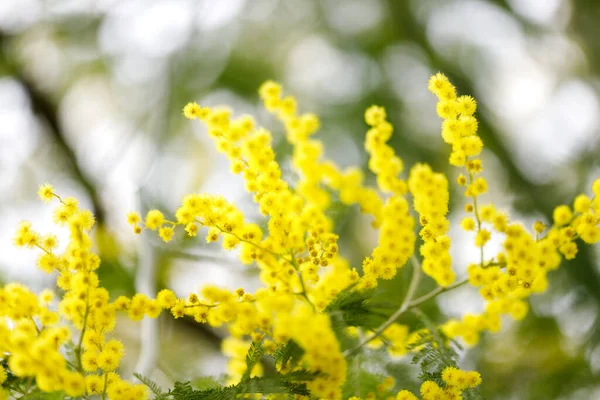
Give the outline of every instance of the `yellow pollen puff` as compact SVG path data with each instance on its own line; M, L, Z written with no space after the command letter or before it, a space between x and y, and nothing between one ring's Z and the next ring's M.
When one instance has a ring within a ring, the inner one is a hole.
M540 234L546 229L546 226L540 221L536 221L533 225L533 229L535 233Z
M155 230L161 226L164 222L164 216L161 211L157 210L150 210L147 214L145 219L145 223L146 227L152 230Z
M481 229L477 234L475 240L475 246L478 247L483 247L491 238L491 233L485 229Z
M418 400L418 399L414 394L407 390L401 390L396 396L396 400Z
M201 107L195 102L190 102L184 106L183 111L184 116L189 119L195 119L200 117L201 111Z
M384 108L377 106L373 105L366 110L365 115L365 120L368 125L372 126L376 126L380 124L386 120L386 113Z
M453 86L445 75L439 72L434 75L430 77L428 84L428 89L433 93L439 96L443 92L453 88Z
M592 202L590 198L584 194L581 194L575 198L573 207L575 211L580 213L584 213L588 211L590 207Z
M171 241L174 235L174 229L171 227L161 227L159 230L159 235L162 240L167 243Z
M51 201L54 195L53 190L53 186L48 183L39 186L38 193L39 198L43 201L47 202Z
M482 172L483 169L481 160L479 159L472 159L474 160L469 160L466 164L467 170L471 173L476 174Z
M596 197L600 197L600 178L594 181L592 185L592 191Z
M437 107L437 113L441 118L446 119L450 119L455 118L458 114L457 106L456 101L452 100L446 100L438 102Z
M282 91L281 85L273 81L268 81L263 83L259 89L259 93L262 99L266 100L270 100L279 99L281 95Z
M457 105L457 109L460 114L466 116L471 116L475 113L476 109L476 102L474 98L467 95L463 95L458 97L456 101Z
M466 231L473 231L475 228L475 222L473 218L469 217L465 217L461 222L461 227Z
M141 217L139 213L137 212L128 212L126 216L128 224L133 225L137 224L141 222Z
M563 226L567 224L571 221L573 215L568 205L560 205L554 209L553 216L554 223L558 226Z

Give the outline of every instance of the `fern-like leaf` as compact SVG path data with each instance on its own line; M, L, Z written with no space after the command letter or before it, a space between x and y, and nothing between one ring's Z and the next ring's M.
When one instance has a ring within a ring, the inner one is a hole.
M258 393L265 394L280 394L308 396L310 394L304 382L315 378L316 374L305 371L296 371L289 374L250 378L235 385L225 387L202 390L195 390L190 382L177 382L169 394L173 400L224 400L233 399L240 395L254 394Z
M374 290L360 291L354 290L353 285L339 293L333 301L329 304L325 310L331 317L334 330L339 330L349 326L354 326L361 327L372 330L375 329L388 318L388 314L382 311L382 307L389 308L390 305L374 304L371 300Z
M252 371L255 366L260 360L265 353L265 349L262 343L262 341L258 342L253 341L246 355L246 370L242 376L241 380L245 381L249 379Z
M448 366L457 367L458 354L453 341L449 340L425 314L417 312L417 314L425 329L420 333L416 341L407 348L413 352L412 363L420 366L421 372L419 377L422 381L429 380L436 382L439 385L444 386L441 376L442 372Z
M295 366L299 362L301 358L305 351L293 340L289 340L277 348L275 352L272 355L273 360L274 358L276 364L283 366L287 366L289 362L289 366Z
M151 392L155 395L155 400L164 400L168 399L168 394L164 392L162 388L156 383L150 379L138 373L132 374L141 382L149 388Z

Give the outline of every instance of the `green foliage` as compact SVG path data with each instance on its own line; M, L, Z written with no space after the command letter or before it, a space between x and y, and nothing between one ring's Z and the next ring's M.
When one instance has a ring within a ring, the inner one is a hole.
M354 326L372 330L376 329L381 323L387 319L388 316L383 310L388 307L371 301L375 290L356 291L353 286L350 286L338 294L338 296L329 304L325 310L331 317L334 330L338 330L350 326Z
M151 392L155 395L154 399L157 400L165 400L169 398L168 394L164 392L162 388L157 384L153 381L148 378L141 375L137 373L132 374L150 389Z
M422 323L424 329L420 331L418 339L407 348L414 353L412 363L420 366L420 373L419 378L422 382L428 380L436 382L440 387L446 387L442 379L442 372L447 367L453 367L458 368L457 362L459 357L458 351L463 349L456 341L450 339L422 312L416 310L415 312ZM476 400L481 399L477 389L468 389L463 392L463 399L468 400Z
M356 368L356 364L350 364L348 371L348 378L343 388L343 398L346 399L355 396L364 396L369 392L375 393L378 385L382 383L385 377L380 374L376 374L369 372L362 368Z
M288 366L292 367L298 364L299 361L304 354L304 350L293 340L289 340L282 345L278 347L272 355L272 357L277 365L284 366Z
M298 371L283 375L277 374L269 376L251 378L234 385L203 390L194 389L191 382L176 382L173 389L169 393L169 399L178 400L224 400L233 399L240 395L253 394L259 393L266 394L277 394L300 395L309 396L308 389L303 381L314 379L315 375L304 371Z
M221 379L213 377L207 376L201 376L203 377L198 377L196 378L191 382L193 386L197 389L202 390L209 389L213 389L221 387L223 385L220 382Z
M261 359L265 353L265 349L262 341L258 342L253 341L246 355L246 360L245 358L247 368L242 376L241 380L244 381L250 379L252 371L256 365Z
M154 400L222 400L235 398L239 395L256 394L256 393L267 394L310 395L305 383L317 377L315 373L304 370L299 370L284 374L276 373L262 377L246 378L236 385L224 386L213 378L207 377L198 378L193 381L176 382L173 389L165 393L160 386L148 378L138 374L133 375L147 386L154 395ZM253 343L247 357L247 365L255 365L265 352L261 343Z

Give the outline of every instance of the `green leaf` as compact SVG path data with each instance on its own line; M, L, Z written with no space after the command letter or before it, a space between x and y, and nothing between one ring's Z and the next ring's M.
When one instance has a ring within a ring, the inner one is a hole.
M442 379L442 372L447 367L458 367L457 363L459 356L458 352L463 348L455 341L450 339L422 312L416 311L417 316L422 323L425 329L419 336L415 343L409 346L409 350L415 352L411 363L420 365L421 372L418 378L422 381L433 381L442 387L446 386ZM477 400L482 399L477 388L474 389L468 389L463 392L463 400Z
M192 386L191 382L176 382L173 389L168 394L175 400L227 400L235 398L239 395L262 393L260 394L277 394L300 395L307 396L310 394L303 381L314 379L315 374L304 371L297 371L289 374L267 376L250 378L235 385L204 390L195 390Z
M304 354L304 350L293 340L289 340L277 348L276 350L271 356L275 359L275 362L281 366L286 366L289 362L291 366L296 366Z
M444 384L441 378L442 371L448 366L457 367L458 354L454 347L456 344L445 336L431 320L423 313L417 311L417 316L424 326L425 330L420 333L417 340L407 348L415 353L411 362L420 366L421 372L419 377L422 381L429 380L434 381L443 388Z
M258 342L253 341L246 355L246 370L242 376L241 380L244 381L250 379L251 372L255 366L260 360L265 353L265 349L263 345L262 341Z
M377 386L382 383L385 378L382 374L375 374L367 371L361 368L356 370L353 365L349 365L349 373L348 378L342 389L342 398L346 399L355 396L359 397L364 396L368 393L377 393Z
M142 374L134 373L133 375L151 390L152 393L156 396L155 400L161 399L166 399L169 397L168 396L163 390L160 386L150 379L141 375Z
M388 308L387 305L378 304L371 301L374 290L358 291L354 289L353 285L338 294L334 300L329 304L325 310L331 317L334 330L338 330L350 326L362 327L370 330L374 330L388 318L388 314L381 308Z
M193 380L192 383L195 388L199 390L213 389L218 388L223 386L219 381L219 380L213 377L206 376L204 377L198 377Z

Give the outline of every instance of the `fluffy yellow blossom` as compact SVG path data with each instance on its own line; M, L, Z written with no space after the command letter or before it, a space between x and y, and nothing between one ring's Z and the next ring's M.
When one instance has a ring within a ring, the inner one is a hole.
M159 235L163 241L169 243L167 242L171 241L174 235L174 231L172 227L163 227L159 228Z
M571 221L572 217L572 212L568 205L562 205L555 208L553 214L553 219L555 224L559 226L565 225L569 223Z
M151 230L155 230L159 228L164 222L164 217L163 213L158 210L150 210L147 214L145 220L145 226Z
M588 211L592 203L592 201L588 196L584 194L580 194L575 198L573 206L574 211L578 212L579 213L584 213Z
M45 202L50 202L52 199L54 194L53 191L53 186L47 183L40 186L38 190L38 195L41 200Z
M491 238L491 233L485 229L481 229L477 234L475 240L475 246L478 247L483 247Z
M412 393L406 390L402 390L397 394L396 399L397 400L418 400L418 398Z
M476 225L474 219L470 217L465 217L461 222L461 227L466 231L470 231L474 230Z
M197 103L193 102L189 103L184 107L183 112L184 116L189 119L195 119L200 117L202 112L201 108Z
M365 120L367 124L373 127L377 126L386 121L386 112L384 108L376 106L371 106L366 110L365 115Z
M141 217L139 213L135 212L129 212L126 217L127 217L127 223L131 225L135 225L140 223L141 221Z

